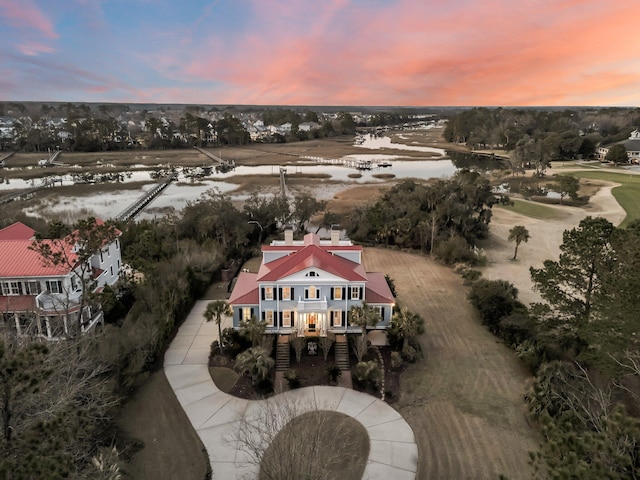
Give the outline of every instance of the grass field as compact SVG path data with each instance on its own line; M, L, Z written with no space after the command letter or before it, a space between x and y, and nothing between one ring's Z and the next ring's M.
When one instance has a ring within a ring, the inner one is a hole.
M625 211L627 215L621 226L624 227L634 220L640 219L640 184L640 175L598 171L577 171L570 174L576 177L587 179L601 180L609 182L619 183L620 185L611 190L615 198Z
M557 209L549 207L545 205L533 202L516 199L512 199L514 205L508 206L496 206L499 208L503 208L529 217L541 219L560 219L563 217L563 213Z

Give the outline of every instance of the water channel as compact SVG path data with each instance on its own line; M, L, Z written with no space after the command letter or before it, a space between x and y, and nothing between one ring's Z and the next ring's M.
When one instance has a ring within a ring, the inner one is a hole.
M447 178L454 174L457 169L444 150L431 147L417 146L392 143L390 137L378 137L368 136L359 146L367 153L347 155L341 158L347 159L371 161L374 166L371 170L357 170L339 165L327 164L318 165L309 160L302 159L282 166L287 168L287 174L318 175L325 175L327 180L352 184L360 184L386 181L375 176L388 173L396 178ZM113 217L141 196L143 192L153 188L155 182L152 178L153 170L143 166L135 167L119 177L118 181L124 185L133 182L150 182L139 189L125 189L81 196L58 196L55 202L46 207L49 212L79 209L79 204L83 208L99 216L106 218ZM174 182L149 205L152 211L170 207L180 210L189 201L197 200L205 191L215 188L224 193L232 192L238 185L224 180L231 177L240 176L278 175L280 166L264 165L260 166L239 166L227 173L213 173L209 176L196 180L187 178L181 172L178 182ZM5 190L27 189L38 185L43 179L12 179L7 183L0 184L0 194ZM390 155L369 152L381 149L409 150L415 152L426 152L425 159L402 160L402 154ZM56 178L61 185L74 185L74 179L70 174ZM390 163L391 167L374 167L380 162ZM150 217L155 214L142 211L140 218ZM37 214L38 209L29 209L31 214ZM242 199L241 195L232 197ZM359 178L354 178L354 174L358 174Z

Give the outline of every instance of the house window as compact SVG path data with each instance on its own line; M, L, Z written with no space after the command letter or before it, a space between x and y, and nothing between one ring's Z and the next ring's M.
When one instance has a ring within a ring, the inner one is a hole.
M334 300L342 300L342 287L334 287L333 290L333 296Z
M40 282L35 281L25 282L25 293L29 295L37 295L41 293L41 286Z
M360 287L351 287L350 292L350 298L354 300L360 299Z
M281 313L283 313L282 318L282 326L285 327L291 327L292 311L288 310L286 310Z
M113 266L110 266L110 273L112 277L114 274L113 270Z
M319 299L320 295L320 290L314 286L311 286L305 289L305 299Z
M332 322L333 326L342 326L342 311L338 310L334 310L332 313Z
M251 308L247 307L243 307L245 308L242 308L242 320L243 320L247 321L251 319Z
M100 251L100 263L103 263L104 261L103 257L103 253L104 252Z
M319 276L316 271L312 271L308 272L305 276L310 277L315 277Z
M58 280L56 281L46 281L46 290L48 290L50 294L51 293L63 293L62 282Z
M267 326L268 326L272 327L274 324L274 311L272 310L268 310L266 311L265 312L265 319Z
M3 295L18 295L22 294L22 286L21 282L3 282L2 285L2 291Z
M265 293L264 298L266 300L273 300L273 287L265 287L264 290Z
M71 281L72 291L74 291L79 290L79 286L77 280L78 279L74 276L71 276Z
M289 287L282 287L282 300L289 300L293 299L291 297L292 293L291 290L293 290Z

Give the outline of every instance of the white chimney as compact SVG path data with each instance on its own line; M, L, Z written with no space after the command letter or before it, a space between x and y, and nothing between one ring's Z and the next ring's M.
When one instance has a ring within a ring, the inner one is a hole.
M289 246L293 245L293 228L290 226L286 226L284 231L284 235L285 245Z
M331 245L334 246L338 246L340 243L340 235L341 231L339 226L337 225L333 225L332 224L330 233L331 237Z

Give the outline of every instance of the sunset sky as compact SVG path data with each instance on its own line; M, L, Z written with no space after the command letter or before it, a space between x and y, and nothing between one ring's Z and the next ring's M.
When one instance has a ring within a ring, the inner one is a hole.
M0 0L0 100L217 104L469 106L563 105L640 106L640 42L638 38L640 0L629 0L393 0Z

